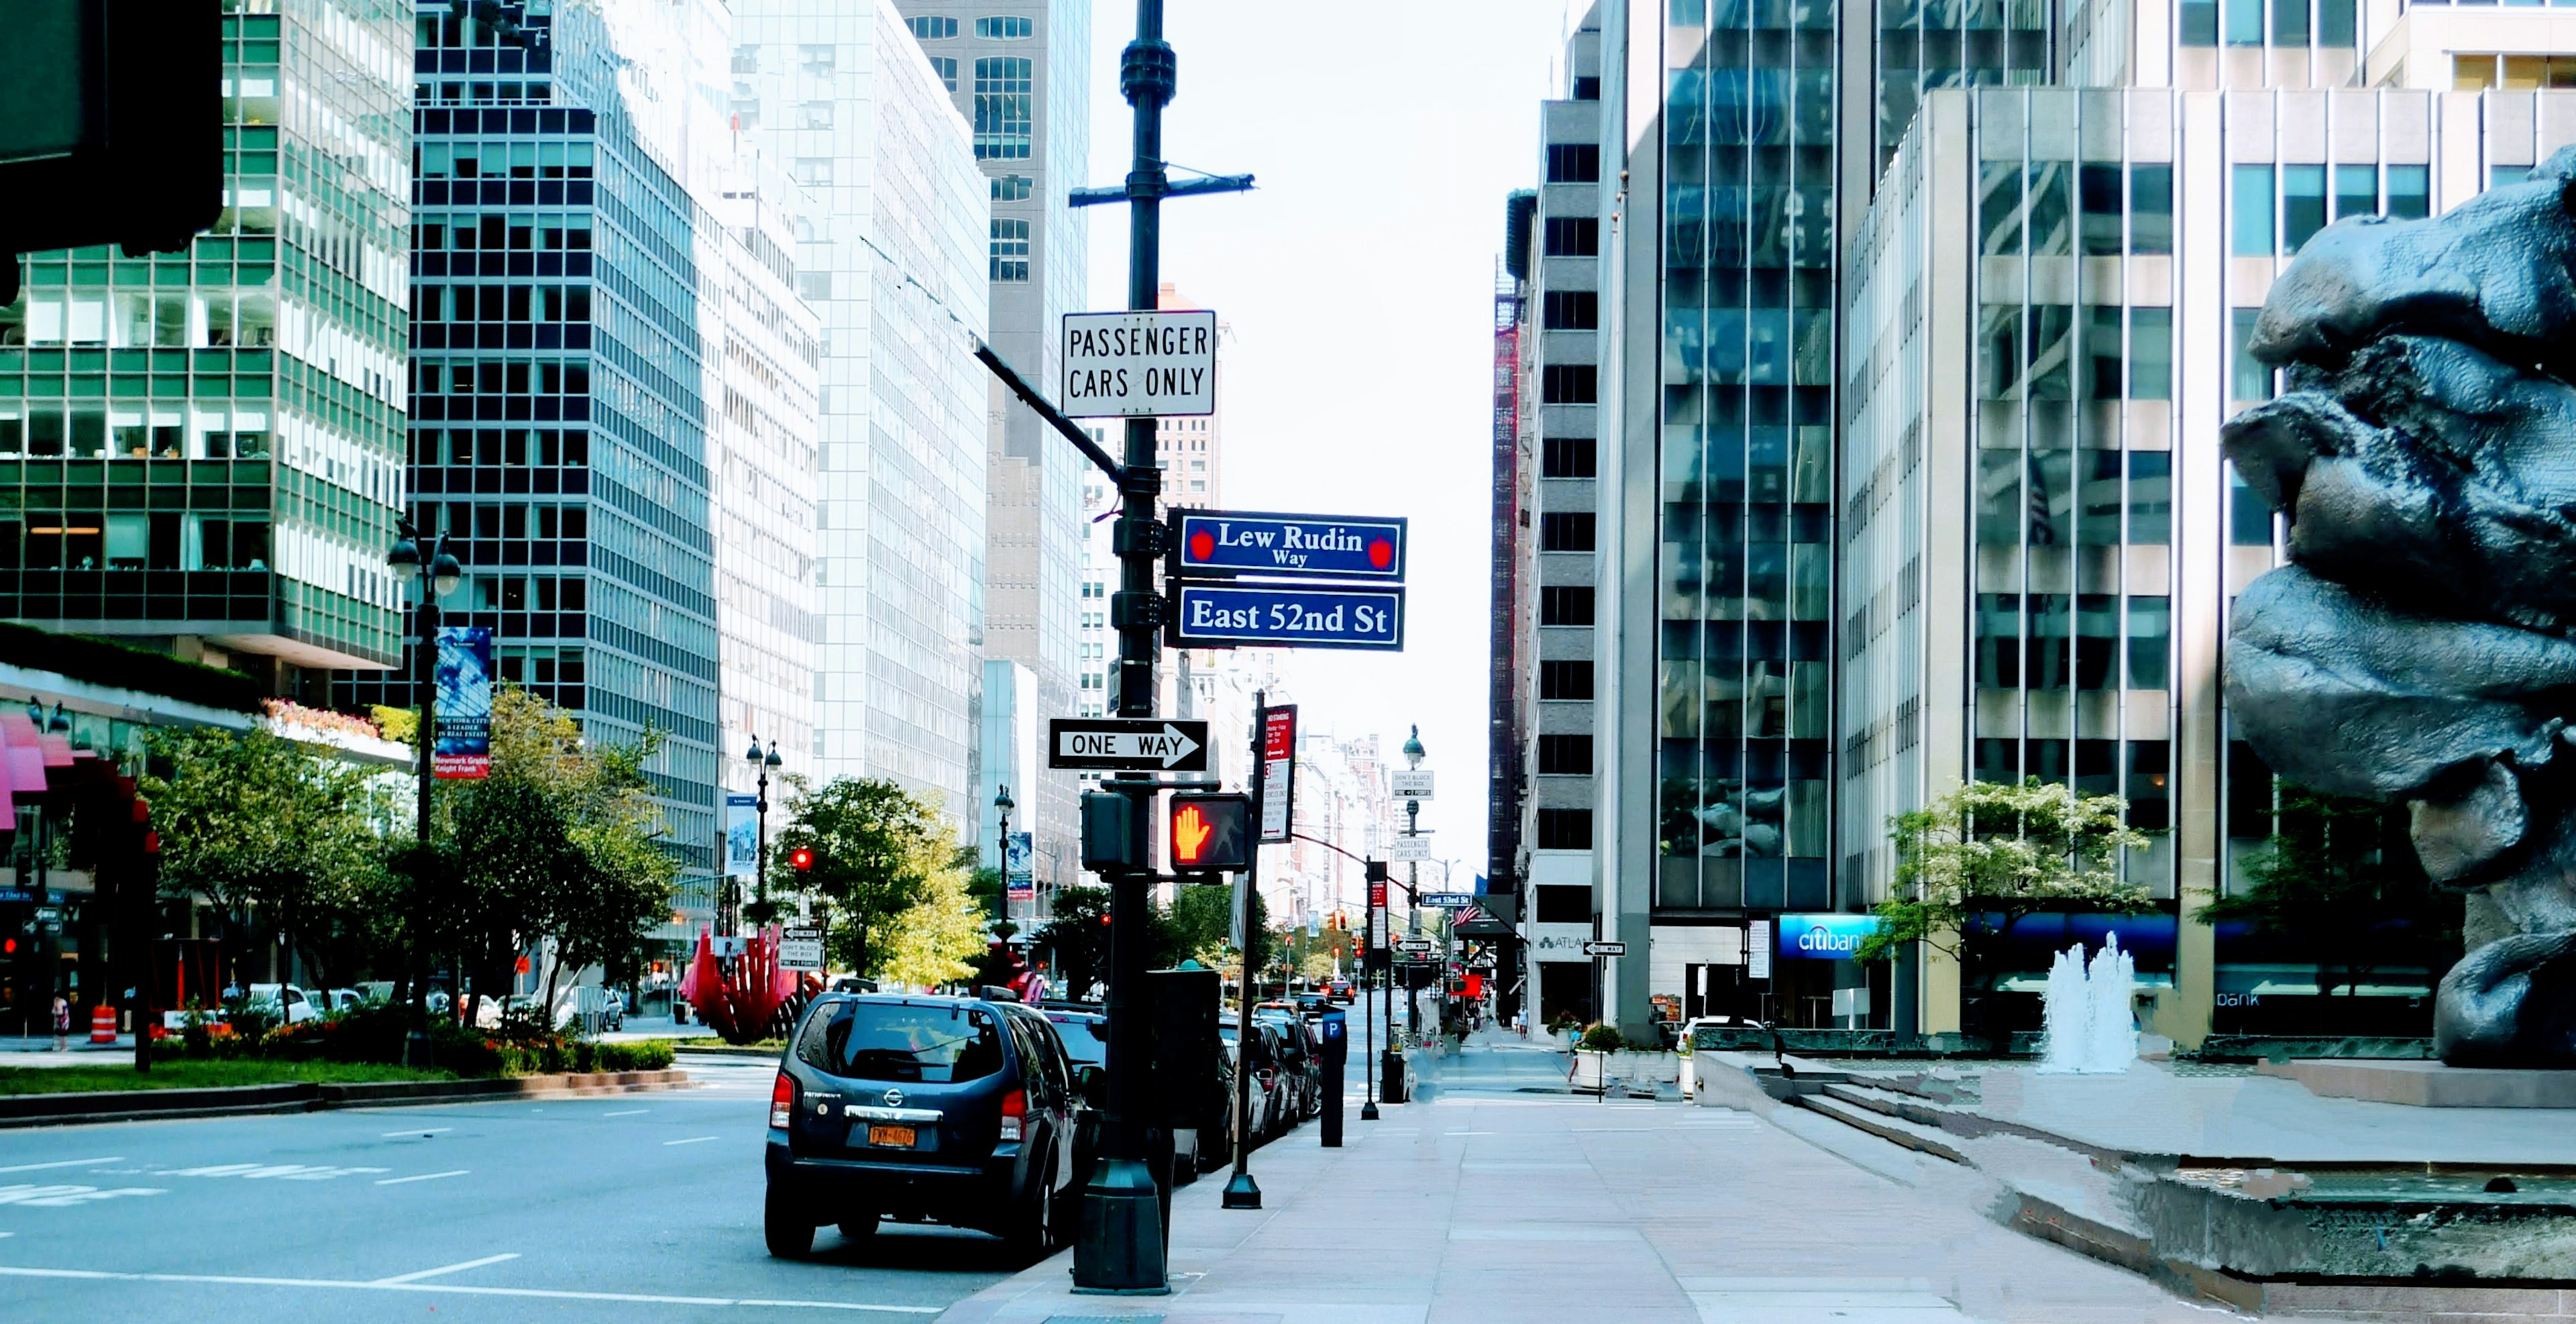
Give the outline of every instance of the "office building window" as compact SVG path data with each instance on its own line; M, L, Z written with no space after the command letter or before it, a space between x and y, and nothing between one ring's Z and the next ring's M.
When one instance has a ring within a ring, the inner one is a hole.
M953 93L957 90L959 75L959 60L954 57L932 56L929 62L947 90Z
M1549 884L1535 886L1534 919L1537 923L1560 924L1589 924L1593 922L1592 905L1593 894L1591 887L1574 885Z
M1598 294L1591 291L1552 291L1543 295L1542 326L1548 330L1593 330L1598 328Z
M2084 398L2095 400L2116 400L2122 398L2123 367L2122 308L2112 305L2087 308L2084 338Z
M2385 181L2387 200L2385 214L2392 218L2405 219L2420 219L2429 215L2429 166L2419 165L2390 165L2385 168Z
M2316 27L2317 44L2326 47L2352 47L2356 45L2357 20L2357 0L2317 0Z
M2021 675L2021 643L2020 594L1978 593L1974 620L1977 685L1988 688L2017 688Z
M1599 220L1592 217L1551 217L1546 220L1543 239L1545 256L1597 256L1599 251Z
M1570 404L1585 405L1597 403L1598 373L1594 364L1551 364L1544 367L1542 382L1542 402L1548 404Z
M2272 0L2272 36L2274 45L2284 47L2303 47L2309 43L2309 21L2308 0Z
M2225 39L2229 46L2261 46L2264 41L2264 0L2225 0ZM2301 3L2303 0L2285 0L2286 3Z
M2161 831L2170 826L2169 745L2164 741L2128 741L2128 772L2126 790L2129 826L2142 831Z
M991 200L998 202L1027 201L1033 196L1033 182L1030 177L1017 175L995 176L991 181Z
M2335 166L2334 219L2339 221L2348 217L2377 215L2379 211L2378 170L2374 164L2347 164Z
M953 17L911 17L906 22L913 35L919 40L934 40L955 38L960 30L958 20Z
M1548 660L1541 662L1539 673L1539 698L1550 701L1588 701L1594 697L1593 664L1590 660Z
M1598 77L1588 76L1577 76L1572 81L1572 99L1576 101L1599 101L1601 92L1601 81Z
M2322 164L2292 164L2280 167L2282 241L2284 253L2296 253L2326 222L2326 170Z
M2268 164L2239 164L2234 167L2232 249L2233 255L2243 257L2267 257L2276 255L2274 168Z
M974 30L976 38L990 40L1018 40L1031 38L1033 34L1033 19L1024 16L977 17ZM947 20L953 30L956 20Z
M1544 586L1540 592L1541 624L1545 626L1588 626L1594 623L1594 589L1589 586Z
M2274 513L2267 501L2247 485L2231 464L2228 468L2228 514L2231 545L2266 547L2274 543Z
M1543 775L1590 775L1593 771L1593 738L1588 734L1555 734L1539 736L1538 743L1537 771Z
M2161 690L2168 686L2170 642L2170 598L2142 595L2127 598L2127 686L2132 689Z
M1030 231L1031 223L1024 219L996 218L990 222L991 239L989 279L995 282L1024 282L1029 280Z
M1542 808L1537 811L1537 848L1553 850L1589 850L1592 846L1593 812L1589 809L1558 809ZM1587 923L1590 918L1587 898L1584 918Z
M2089 692L2119 688L2121 677L2119 650L2122 600L2115 594L2078 594L2075 603L2075 647L2074 670L2075 688Z
M1591 479L1597 476L1597 443L1593 438L1549 436L1543 439L1541 476L1545 478L1570 479Z
M2128 540L2131 544L2157 546L2169 544L2172 518L2171 489L2171 454L2167 451L2127 451L2129 528Z
M2170 307L2137 307L2129 310L2130 338L2127 381L2128 398L2143 400L2170 399L2172 347L2171 312Z
M1031 152L1033 125L1033 60L1025 57L990 57L975 60L974 109L975 152L978 159L1029 159Z
M1601 177L1601 149L1596 144L1550 144L1547 149L1547 183L1596 183Z
M2258 308L2235 308L2231 312L2231 400L2252 401L2271 399L2274 393L2274 370L2253 356L2249 347L2260 312Z
M1595 549L1595 516L1593 512L1551 512L1543 515L1541 522L1541 550L1551 552L1588 552Z
M2186 47L2215 47L2218 43L2218 17L2216 0L2182 0L2179 9L2180 44Z
M2158 165L2132 165L2129 174L2130 253L2140 255L2159 255L2172 253L2172 166Z
M2088 164L2080 168L2078 192L2081 216L2082 250L2086 255L2116 256L2123 252L2123 222L2124 218L2123 169L2119 164Z

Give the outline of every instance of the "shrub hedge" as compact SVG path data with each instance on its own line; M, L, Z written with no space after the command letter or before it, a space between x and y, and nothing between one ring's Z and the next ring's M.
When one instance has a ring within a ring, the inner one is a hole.
M251 1012L233 1015L229 1034L194 1022L156 1047L155 1058L174 1060L270 1060L400 1064L411 1024L407 1008L383 1004L369 1004L286 1027ZM428 1023L433 1064L439 1069L470 1077L667 1069L674 1060L673 1046L663 1039L611 1044L569 1037L520 1024L489 1032L460 1025L450 1018L433 1016Z

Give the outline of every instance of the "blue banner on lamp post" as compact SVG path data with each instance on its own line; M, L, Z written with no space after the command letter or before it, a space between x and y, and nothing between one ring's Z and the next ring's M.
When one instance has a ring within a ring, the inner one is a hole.
M436 707L435 776L444 779L483 779L490 774L490 734L493 705L492 630L484 626L440 626L434 676Z

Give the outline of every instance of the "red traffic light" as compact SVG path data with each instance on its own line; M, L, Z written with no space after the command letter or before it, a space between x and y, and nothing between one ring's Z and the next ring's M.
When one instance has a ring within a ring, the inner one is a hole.
M13 937L0 941L0 954L14 954L17 948L17 940Z
M815 853L811 847L798 847L791 850L789 860L792 869L800 873L806 873L812 870L815 860Z

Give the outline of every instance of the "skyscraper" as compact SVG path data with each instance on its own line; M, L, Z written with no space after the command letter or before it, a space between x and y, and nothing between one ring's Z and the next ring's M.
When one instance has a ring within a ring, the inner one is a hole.
M408 7L281 2L224 15L225 205L218 224L183 253L128 258L107 247L28 254L22 296L0 316L0 616L53 629L119 636L254 673L274 692L325 703L332 669L380 670L401 660L400 588L383 564L404 494L404 259L409 222Z
M752 0L735 10L731 117L742 144L788 172L807 200L790 218L799 293L821 314L821 639L814 774L888 777L938 797L961 826L975 822L973 765L986 612L987 388L970 344L986 334L989 186L977 167L971 132L890 0L851 12L811 0Z
M1052 395L1060 370L1062 316L1082 309L1087 289L1086 225L1067 200L1088 166L1090 103L1090 2L1082 0L898 0L910 30L974 131L973 150L990 192L987 272L990 343L1027 379ZM1018 663L1035 678L1038 717L1073 715L1079 703L1082 488L1089 464L1031 410L992 381L987 383L988 476L985 656ZM1014 829L1032 832L1037 876L1049 882L1074 880L1077 780L1069 774L1017 766L1008 749L988 749L978 797L988 805L998 787L1008 783L1019 806Z

